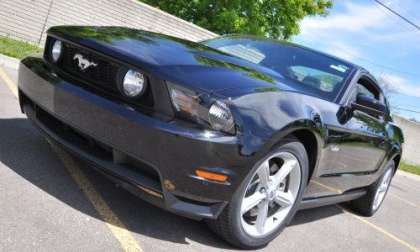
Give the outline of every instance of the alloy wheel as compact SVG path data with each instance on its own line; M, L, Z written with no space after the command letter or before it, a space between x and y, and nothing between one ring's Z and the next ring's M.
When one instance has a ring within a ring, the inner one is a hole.
M299 192L301 181L301 168L298 159L292 153L286 152L279 152L269 157L263 161L255 172L246 189L241 202L241 224L245 232L252 237L263 237L275 231L284 221L293 207Z
M375 196L373 204L373 210L374 210L378 209L385 197L387 191L389 187L392 177L392 169L388 169L385 174L382 178L375 194Z

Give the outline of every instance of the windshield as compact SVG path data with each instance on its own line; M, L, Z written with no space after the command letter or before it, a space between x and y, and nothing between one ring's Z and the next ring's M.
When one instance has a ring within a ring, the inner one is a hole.
M269 68L277 72L288 80L287 84L292 85L297 90L329 100L333 100L335 98L352 69L352 66L344 62L311 50L299 47L292 44L266 40L262 40L247 38L232 38L226 37L202 42L206 45L232 55Z

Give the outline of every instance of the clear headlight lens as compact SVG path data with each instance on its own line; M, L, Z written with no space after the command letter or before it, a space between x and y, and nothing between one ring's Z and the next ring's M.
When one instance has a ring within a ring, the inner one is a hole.
M53 61L56 62L58 61L61 55L62 51L62 42L58 40L56 40L53 45L51 51L51 56Z
M133 98L137 97L144 93L144 92L146 88L146 80L145 76L141 73L137 71L133 70L129 69L131 70L128 70L124 77L122 85L121 90L124 95L128 97Z
M234 122L232 114L226 104L219 101L215 101L211 106L209 110L209 121L213 129L220 130L226 132L230 132L234 126Z
M231 134L235 134L234 120L231 112L227 105L221 101L216 101L208 99L206 100L201 97L196 93L185 88L172 84L168 84L169 89L172 102L175 109L178 112L183 116L189 119L218 131L222 131Z

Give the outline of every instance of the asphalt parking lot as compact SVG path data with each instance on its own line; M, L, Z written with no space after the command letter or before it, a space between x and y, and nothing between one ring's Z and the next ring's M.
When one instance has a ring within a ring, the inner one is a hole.
M84 164L57 147L49 144L37 131L20 111L15 95L17 74L16 69L0 64L0 251L193 251L226 251L234 249L208 230L204 224L173 215L150 205L119 188ZM377 214L371 218L362 218L346 210L340 206L330 206L298 212L294 220L278 238L261 251L420 251L420 177L399 172L394 179L392 187L384 204Z

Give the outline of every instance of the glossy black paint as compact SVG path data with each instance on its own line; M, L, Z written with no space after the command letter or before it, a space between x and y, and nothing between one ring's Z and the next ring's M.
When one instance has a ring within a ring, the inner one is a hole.
M139 69L161 82L169 81L226 102L232 110L237 128L237 134L233 136L200 128L175 118L162 118L157 115L145 115L120 100L102 96L81 87L61 74L56 68L41 57L30 57L23 60L19 72L19 84L21 106L28 103L45 111L53 117L115 150L146 163L158 172L162 188L148 188L163 195L161 206L180 214L198 218L216 218L255 163L287 135L293 134L302 140L311 156L310 178L303 200L311 200L326 196L334 196L370 185L381 175L387 162L394 160L398 162L401 155L403 138L401 130L393 124L388 112L384 117L376 117L352 108L352 93L360 76L372 77L362 68L355 66L343 89L332 102L300 93L290 85L277 73L269 69L232 56L200 44L159 34L118 27L52 27L48 32L49 36L98 52L134 68ZM196 167L229 174L229 184L220 184L196 179L192 176ZM194 207L204 205L214 209L206 213L197 213ZM176 187L169 191L164 185L169 181ZM126 183L130 177L120 178Z

